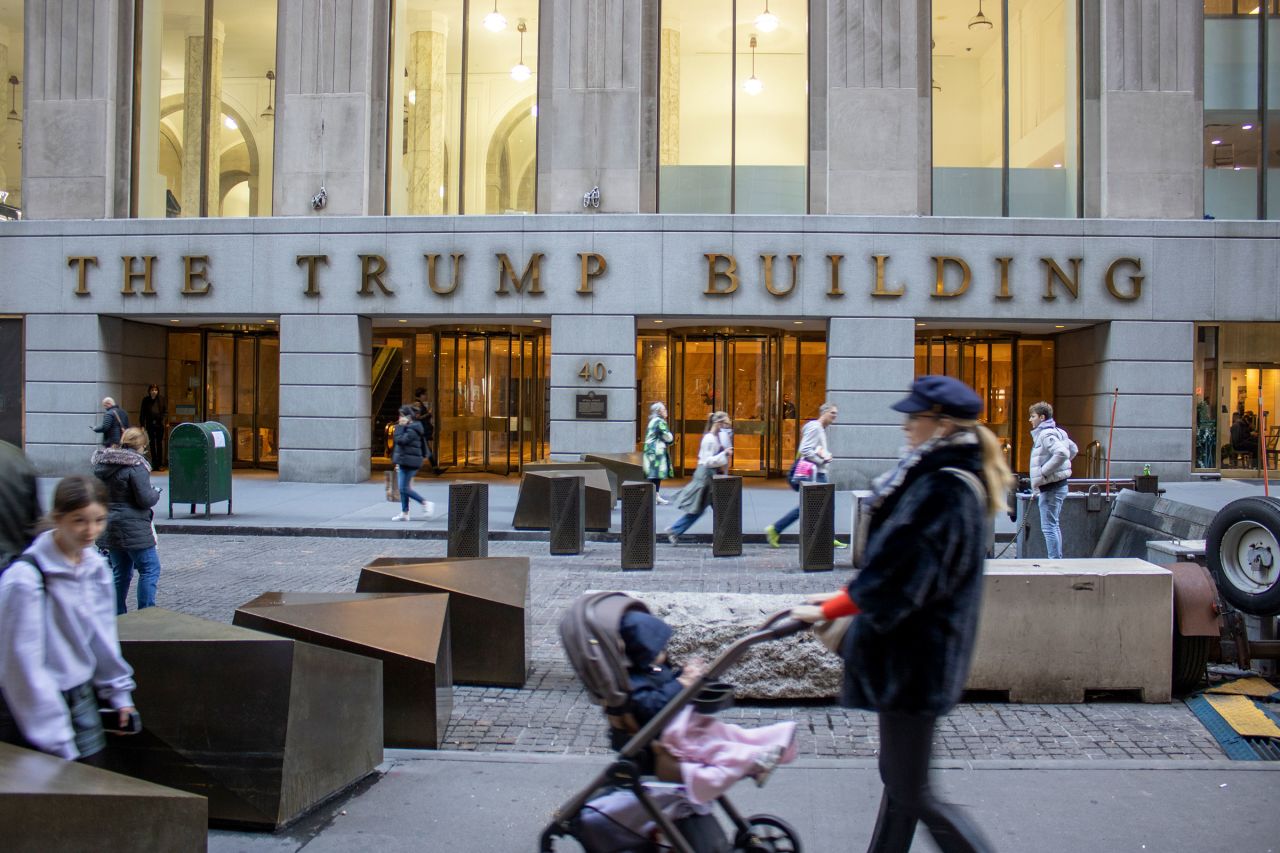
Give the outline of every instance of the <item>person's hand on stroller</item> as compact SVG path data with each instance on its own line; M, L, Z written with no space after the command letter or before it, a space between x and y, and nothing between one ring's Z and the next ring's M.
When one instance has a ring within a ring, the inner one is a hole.
M793 607L790 612L790 617L800 621L812 624L820 621L824 618L821 606L816 604L807 604Z
M695 657L687 661L683 667L681 673L677 679L682 686L686 687L693 683L705 673L707 669L706 663L701 658Z

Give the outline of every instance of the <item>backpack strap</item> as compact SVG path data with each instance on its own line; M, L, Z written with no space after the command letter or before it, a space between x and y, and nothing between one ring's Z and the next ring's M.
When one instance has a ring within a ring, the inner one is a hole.
M44 572L38 561L31 555L24 553L19 555L7 564L0 567L0 576L5 571L16 563L21 562L25 563L33 567L40 577L42 590L46 585L46 577Z

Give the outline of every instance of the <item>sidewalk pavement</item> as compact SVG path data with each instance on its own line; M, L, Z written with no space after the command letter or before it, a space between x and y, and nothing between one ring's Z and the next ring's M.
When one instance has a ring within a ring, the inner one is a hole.
M1256 853L1280 851L1280 812L1276 808L1280 764L1261 763L1085 761L937 762L935 780L942 796L967 810L995 848L1006 853L1076 853L1080 851L1235 851ZM390 750L378 776L277 835L214 830L209 833L209 853L255 853L376 851L383 853L500 853L537 850L539 837L554 809L587 784L608 764L608 758L432 753ZM824 853L865 849L881 797L874 760L803 759L777 770L763 790L745 782L735 787L729 797L743 814L770 813L783 818L797 830L805 850ZM579 851L576 841L561 840L557 851ZM914 850L935 850L931 844L917 840Z

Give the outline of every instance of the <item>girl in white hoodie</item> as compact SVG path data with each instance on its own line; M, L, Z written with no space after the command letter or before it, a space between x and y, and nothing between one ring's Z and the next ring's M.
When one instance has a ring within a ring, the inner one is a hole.
M88 760L105 746L99 703L116 711L124 730L133 711L133 670L123 659L117 635L113 576L94 545L106 525L107 497L102 483L93 477L75 476L61 480L53 494L52 529L40 534L22 556L0 573L0 741L29 747L70 760Z

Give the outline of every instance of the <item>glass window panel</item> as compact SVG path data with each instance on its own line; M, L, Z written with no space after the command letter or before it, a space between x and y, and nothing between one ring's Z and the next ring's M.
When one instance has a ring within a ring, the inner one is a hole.
M1268 62L1266 71L1267 89L1267 139L1265 144L1267 177L1266 219L1280 219L1280 10L1273 9L1267 23Z
M20 218L22 206L22 129L24 83L24 0L0 0L0 81L4 86L3 110L7 117L0 121L0 220Z
M234 375L234 338L230 335L209 335L207 342L207 369L205 415L205 419L231 425L234 413L233 385Z
M1238 17L1207 17L1204 23L1204 195L1205 213L1213 218L1230 219L1255 219L1258 215L1258 172L1261 141L1261 117L1258 110L1259 58L1258 49L1259 17L1246 14Z
M1220 442L1218 438L1218 328L1214 326L1202 326L1197 328L1194 358L1194 373L1196 380L1194 406L1195 450L1194 467L1202 469L1215 469L1219 467Z
M642 449L645 437L644 433L649 420L649 407L656 402L668 403L668 347L666 335L642 335L637 338L638 389L637 412L637 450ZM668 405L669 419L672 414Z
M221 107L210 123L208 216L267 216L272 214L272 195L277 4L274 0L215 0L212 30L215 54L209 85Z
M458 178L460 166L463 12L463 0L397 0L393 8L393 59L390 78L388 209L394 215L456 214L458 210Z
M1071 218L1077 215L1078 137L1078 65L1075 0L1009 0L1009 116L1010 216Z
M528 213L535 212L537 84L538 0L499 0L498 9L505 22L501 29L489 29L484 24L495 8L486 3L471 3L468 51L465 156L465 212L473 214Z
M170 423L181 423L201 420L203 416L200 408L201 400L201 332L169 332L167 342L166 396L168 401Z
M258 436L258 463L273 465L278 462L279 378L279 339L275 337L260 337L258 342L257 432Z
M732 147L733 69L734 34L732 0L709 0L695 4L679 0L663 0L661 12L659 175L659 209L666 213L730 213Z
M934 215L1001 216L1001 173L1003 166L1003 84L1001 3L988 1L982 4L982 15L992 26L969 26L976 13L961 11L952 4L934 3L932 22L933 188L933 211Z

